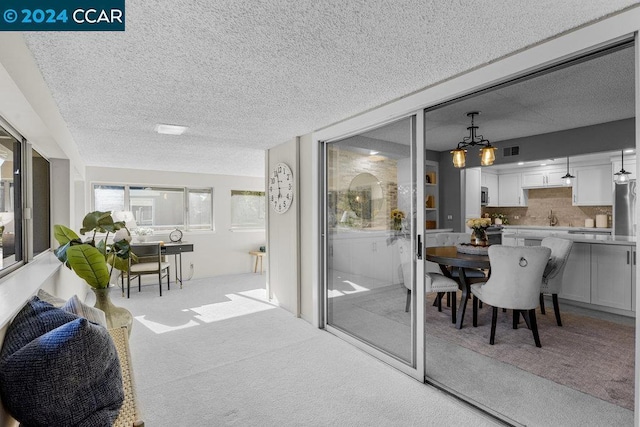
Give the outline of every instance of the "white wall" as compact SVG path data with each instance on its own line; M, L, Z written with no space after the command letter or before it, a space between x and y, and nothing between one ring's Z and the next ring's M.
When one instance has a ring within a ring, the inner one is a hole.
M301 200L300 185L300 176L298 164L298 139L294 138L290 141L268 150L267 161L267 176L279 162L285 163L292 169L294 181L294 193L293 202L289 210L282 214L275 213L269 206L268 225L269 230L267 247L268 257L268 286L270 293L270 297L276 300L280 306L297 316L300 315L299 286L299 212Z
M312 245L313 233L314 227L318 226L312 222L313 211L318 209L313 196L311 171L313 170L312 163L312 150L313 148L311 134L299 138L299 156L298 191L300 203L300 224L299 228L300 232L300 248L308 248ZM317 301L314 297L312 284L317 274L313 269L313 251L300 250L300 316L307 321L313 323L313 311Z
M183 241L195 244L193 253L184 253L182 257L183 269L183 279L187 279L190 273L189 268L190 263L194 264L193 278L197 278L253 272L254 260L247 252L255 250L266 243L265 231L230 231L231 217L230 204L231 190L264 191L264 177L247 177L207 174L199 174L97 167L87 167L84 198L86 207L85 212L91 212L91 183L110 183L196 187L214 187L214 217L215 231L184 231ZM168 233L154 233L154 240L169 241ZM174 257L169 257L172 263Z

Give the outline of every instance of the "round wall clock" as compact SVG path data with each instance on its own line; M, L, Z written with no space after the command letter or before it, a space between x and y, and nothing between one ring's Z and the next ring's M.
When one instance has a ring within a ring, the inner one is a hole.
M273 169L270 176L268 192L269 202L275 212L281 214L285 213L290 207L293 201L293 187L294 185L292 172L288 165L284 163L278 163Z
M169 234L169 238L171 242L180 242L183 236L182 230L176 229Z

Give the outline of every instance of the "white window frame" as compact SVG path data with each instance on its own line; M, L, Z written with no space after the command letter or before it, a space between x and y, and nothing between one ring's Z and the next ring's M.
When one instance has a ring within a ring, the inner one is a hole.
M266 192L261 190L230 190L230 231L266 231L267 213ZM233 215L231 211L232 207L232 200L235 192L261 193L264 200L264 212L263 210L264 218L264 222L262 226L263 227L245 225L247 226L239 225L234 225L233 219Z

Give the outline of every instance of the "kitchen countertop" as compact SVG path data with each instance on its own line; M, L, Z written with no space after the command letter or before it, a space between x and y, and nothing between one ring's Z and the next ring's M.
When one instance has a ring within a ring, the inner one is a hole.
M535 230L564 231L587 232L606 232L613 233L613 228L597 228L593 227L589 228L583 227L572 227L550 226L539 226L517 225L503 225L504 232L508 232L510 228L511 229L528 230Z
M560 232L560 233L547 232L540 230L537 232L533 231L519 232L503 232L503 238L522 238L526 240L541 240L545 237L557 237L570 240L581 243L603 244L618 245L627 245L625 246L635 245L636 241L635 236L622 236L602 234L572 234Z

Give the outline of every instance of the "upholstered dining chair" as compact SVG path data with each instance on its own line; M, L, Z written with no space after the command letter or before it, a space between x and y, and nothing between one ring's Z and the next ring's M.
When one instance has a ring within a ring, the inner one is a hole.
M541 245L551 249L551 254L550 259L546 267L543 275L540 296L540 302L541 314L545 314L544 298L544 294L551 294L557 325L562 326L558 300L558 294L561 289L564 271L573 243L571 240L554 237L547 237L542 240Z
M132 244L130 247L132 252L136 255L138 262L134 264L130 256L128 263L128 269L125 273L127 281L127 299L130 295L130 285L131 279L137 277L138 281L139 293L141 290L141 276L144 275L154 274L158 276L159 293L162 297L162 280L166 275L168 291L170 288L170 263L164 260L162 253L162 248L160 243L154 243L152 244Z
M438 273L430 272L425 273L425 293L437 293L435 302L437 303L438 311L442 312L442 298L445 293L452 299L451 312L452 323L456 324L456 294L458 290L458 282ZM407 295L405 312L409 311L411 304L411 283L410 279L411 275L411 263L403 263L402 266L403 283L407 290Z
M513 328L517 329L518 321L521 313L532 332L536 346L541 347L535 314L535 310L538 305L542 277L551 253L551 249L546 247L493 245L489 247L488 253L491 265L491 277L484 283L471 285L471 291L473 295L473 327L477 326L478 299L493 307L491 327L490 344L494 345L498 308L513 309Z

